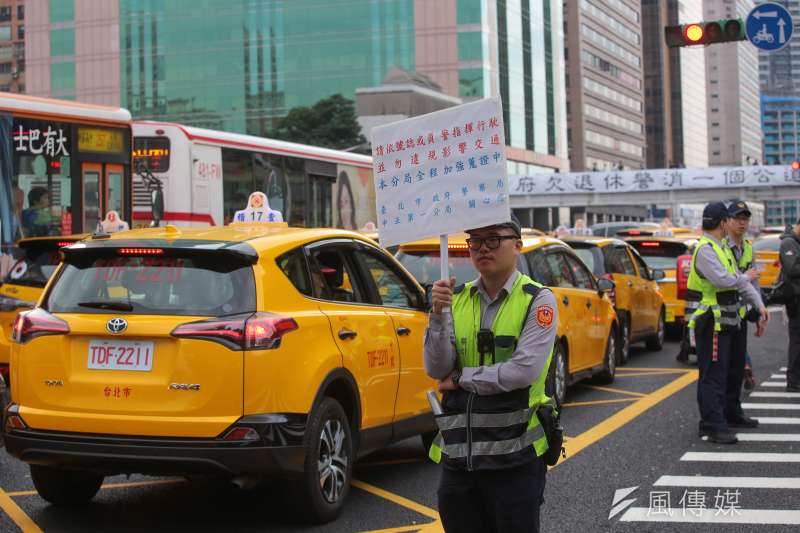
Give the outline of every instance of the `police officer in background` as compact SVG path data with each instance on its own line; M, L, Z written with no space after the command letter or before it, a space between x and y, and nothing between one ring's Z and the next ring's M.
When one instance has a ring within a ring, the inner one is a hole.
M728 378L731 364L743 367L743 362L733 359L745 357L741 350L734 350L733 343L737 337L741 323L740 310L740 292L745 300L759 310L761 322L765 323L768 319L767 311L751 282L759 276L753 268L743 274L738 271L733 255L723 242L729 217L728 209L723 202L713 202L704 207L702 223L704 233L695 248L687 285L686 307L689 323L690 338L696 349L700 374L697 393L700 415L699 433L711 442L734 445L738 441L731 428L754 427L758 424L745 416L739 400L741 388L741 373L737 382Z
M439 381L444 415L436 418L440 431L430 451L431 458L443 466L438 495L438 506L444 529L449 532L539 532L539 508L543 501L546 467L542 457L548 450L547 439L537 414L537 408L551 402L545 393L545 383L551 358L558 319L556 301L551 291L518 271L516 267L522 244L520 225L516 221L470 230L467 242L473 264L480 274L477 280L455 287L455 278L437 281L432 288L432 307L424 347L426 373Z
M754 267L754 259L752 241L746 237L749 230L750 220L752 215L746 203L739 200L735 200L728 205L729 222L726 228L727 235L724 244L732 251L738 272L745 273ZM740 383L744 380L753 384L752 368L747 351L748 327L748 321L758 320L758 309L741 305L740 310L741 326L732 339L733 351L729 373L729 379L734 383ZM758 278L754 278L751 282L756 292L761 296L761 291ZM756 336L761 337L766 325L758 321ZM757 427L757 421L753 420L751 424L742 427Z

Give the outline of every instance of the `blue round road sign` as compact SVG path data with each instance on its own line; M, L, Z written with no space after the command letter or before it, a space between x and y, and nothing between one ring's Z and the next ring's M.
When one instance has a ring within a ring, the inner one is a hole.
M759 49L767 51L775 51L781 49L789 43L793 33L793 21L790 13L782 5L774 3L764 3L753 8L747 17L745 27L747 39Z

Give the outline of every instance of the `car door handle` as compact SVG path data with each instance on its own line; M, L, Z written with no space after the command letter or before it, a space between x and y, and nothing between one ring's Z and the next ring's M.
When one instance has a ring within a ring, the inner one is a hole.
M407 327L401 326L396 329L397 336L398 335L403 336L408 335L411 333L411 329Z
M353 339L357 336L357 332L345 329L341 329L338 333L339 338L343 340Z
M633 287L633 283L632 281L628 281L627 283L628 287Z
M592 302L591 301L587 301L586 303L586 307L589 308L593 307L592 306Z
M562 303L567 306L569 305L569 298L566 296L565 295L562 299Z

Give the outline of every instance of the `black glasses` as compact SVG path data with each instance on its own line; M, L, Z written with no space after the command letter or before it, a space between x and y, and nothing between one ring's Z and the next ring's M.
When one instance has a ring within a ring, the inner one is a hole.
M518 240L518 236L494 236L483 238L467 238L466 243L472 251L479 251L484 243L488 249L493 250L498 248L503 240L510 239Z

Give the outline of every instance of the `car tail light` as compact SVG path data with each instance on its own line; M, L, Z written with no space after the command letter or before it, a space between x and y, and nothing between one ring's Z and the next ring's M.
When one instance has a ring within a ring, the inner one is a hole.
M294 319L267 313L257 313L221 319L212 319L188 323L178 326L171 334L176 337L208 340L220 343L232 349L244 350L274 349L279 347L281 339L284 334L295 330L299 327Z
M11 414L6 417L5 428L6 432L16 429L17 430L23 430L27 429L27 426L20 416L15 414Z
M139 256L144 255L162 255L165 251L161 248L120 248L117 252L121 255L135 255Z
M258 432L254 428L243 426L233 428L224 435L223 440L232 441L252 441L260 439Z
M607 293L610 300L613 306L616 307L616 282L614 288ZM606 279L610 281L614 282L613 274L607 273L600 276L601 279Z
M676 286L677 288L676 295L679 300L685 300L688 282L688 278L691 270L692 255L680 255L676 261Z
M23 308L32 308L35 306L35 302L23 300L11 297L5 296L0 296L0 312L4 312L13 311Z
M654 242L649 241L645 241L640 243L642 247L659 247L660 245L660 243L656 241Z
M12 330L12 340L20 344L24 344L39 336L68 334L70 332L68 324L63 320L40 308L29 311L23 312L18 314L14 322Z

